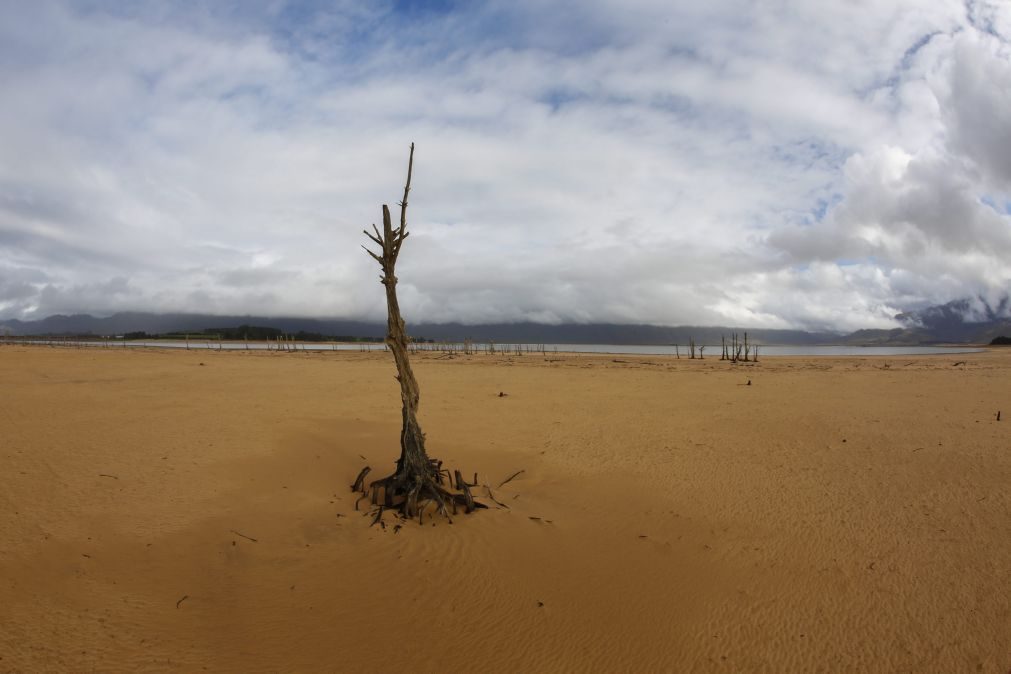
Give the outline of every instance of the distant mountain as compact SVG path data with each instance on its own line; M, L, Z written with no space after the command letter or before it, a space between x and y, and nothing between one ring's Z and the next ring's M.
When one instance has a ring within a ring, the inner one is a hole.
M895 317L904 327L888 330L861 330L848 335L845 342L852 344L870 344L909 345L935 343L967 343L986 344L999 335L1011 333L1011 300L1006 296L993 305L982 297L966 298L912 312L902 313Z
M421 323L410 329L411 334L437 340L460 340L469 338L478 341L493 340L500 343L511 343L649 345L687 344L691 337L701 344L719 344L722 336L729 338L732 332L744 333L745 328L681 326L674 327L633 324L567 324L553 325L524 322L498 324L466 325L457 323L429 324ZM814 344L838 341L838 335L788 330L747 330L750 339L763 343L788 344Z
M987 342L1002 332L1006 333L1011 325L1011 299L1005 295L994 305L981 297L967 298L932 307L908 314L902 314L898 318L914 326L918 326L945 341L962 341Z
M911 345L945 343L989 343L995 336L1011 334L1011 302L1007 297L995 306L980 298L970 298L896 316L902 327L887 330L873 329L859 330L848 335L787 330L746 329L750 338L757 343L791 345L838 344L863 345ZM293 334L299 332L362 337L382 337L385 333L385 322L377 322L289 317L263 317L246 315L164 314L129 312L98 318L87 314L51 316L37 321L0 320L0 331L16 335L64 335L68 334L117 335L142 331L152 334L175 332L199 333L209 328L223 328L251 325L274 328ZM719 344L722 336L745 332L744 328L722 327L634 325L597 323L552 325L528 322L473 325L454 323L409 323L410 335L442 341L460 341L467 339L508 343L651 345L684 344L691 338L702 344Z
M143 331L153 335L174 332L198 333L210 328L235 327L242 324L277 328L289 333L302 331L332 335L367 337L383 337L386 323L287 317L230 316L191 314L120 313L100 318L85 314L71 315L54 315L38 321L0 320L0 330L7 329L12 335L116 335ZM730 336L731 332L744 333L743 328L604 324L564 324L556 325L523 322L475 325L456 323L420 323L408 326L413 336L442 341L461 341L466 339L504 343L617 344L686 344L691 337L701 344L719 344L722 335ZM839 335L788 330L748 330L749 338L761 343L790 344L839 343Z
M24 321L14 320L0 321L0 330L7 327L13 335L64 335L68 334L106 336L142 331L151 334L161 334L173 332L186 332L199 333L208 328L233 327L244 324L278 328L289 333L301 331L338 335L372 336L381 337L385 331L385 324L356 321L324 320L300 318L276 318L198 314L160 314L136 312L125 312L106 317L95 317L88 314L55 315L36 321Z

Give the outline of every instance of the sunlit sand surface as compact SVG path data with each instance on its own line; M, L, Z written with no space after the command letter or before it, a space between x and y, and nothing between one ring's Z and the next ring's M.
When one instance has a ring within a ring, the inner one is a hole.
M398 456L399 396L389 355L350 352L276 353L0 347L0 671L477 671L492 672L827 671L997 672L1011 665L1011 349L966 355L874 358L767 358L754 365L661 357L547 355L415 356L429 453L490 488L500 507L475 488L490 509L468 516L401 523L387 513L385 529L357 510L349 485L364 464L379 478Z

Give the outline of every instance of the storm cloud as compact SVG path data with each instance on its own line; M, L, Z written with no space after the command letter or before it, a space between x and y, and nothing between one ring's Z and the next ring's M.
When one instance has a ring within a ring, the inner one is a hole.
M483 322L530 320L742 325L826 329L892 326L895 314L970 296L1006 295L1011 273L1011 14L1007 3L896 0L871 2L588 2L382 3L7 3L0 11L0 151L0 318L39 318L56 312L171 311L380 318L384 309L378 271L361 249L362 229L379 219L379 205L400 198L409 142L418 143L410 215L412 233L400 264L402 303L408 320Z

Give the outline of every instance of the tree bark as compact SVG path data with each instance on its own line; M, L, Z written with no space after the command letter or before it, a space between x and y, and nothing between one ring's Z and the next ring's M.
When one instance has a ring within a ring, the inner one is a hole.
M409 518L416 516L421 517L426 501L435 501L439 512L448 516L447 505L464 505L468 513L477 507L486 507L473 501L468 489L464 488L464 494L453 494L442 487L444 472L441 467L441 462L430 459L425 450L425 438L417 418L420 399L420 391L410 363L408 346L409 342L405 323L401 316L396 290L398 280L395 273L395 267L402 244L408 235L406 217L413 167L414 144L411 144L407 177L401 206L399 227L394 228L388 205L382 205L383 227L382 233L373 225L374 234L365 230L366 236L381 248L379 254L363 246L368 254L379 263L382 271L381 281L385 288L388 313L387 333L385 341L394 358L401 391L402 411L401 454L393 474L371 484L373 505L377 503L380 489L383 493L382 507L398 506L402 515ZM355 482L353 489L365 491L360 479ZM448 471L444 471L448 482Z

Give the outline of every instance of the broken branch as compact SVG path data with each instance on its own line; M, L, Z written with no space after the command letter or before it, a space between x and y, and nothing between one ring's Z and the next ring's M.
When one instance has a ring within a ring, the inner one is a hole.
M500 488L506 484L511 481L519 475L525 472L525 470L519 470L511 475L498 485L498 488Z

